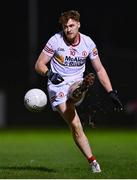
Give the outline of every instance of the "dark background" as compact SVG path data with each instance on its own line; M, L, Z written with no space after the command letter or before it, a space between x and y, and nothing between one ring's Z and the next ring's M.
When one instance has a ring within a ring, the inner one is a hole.
M133 127L137 126L137 108L136 104L137 98L137 80L136 82L137 72L137 13L135 4L131 1L66 1L62 2L58 1L48 2L44 0L37 0L9 1L5 0L2 4L1 9L1 42L0 79L1 84L0 91L5 96L5 116L4 114L5 124L7 127L14 126L39 126L46 127L50 125L63 126L67 124L59 117L57 113L52 111L49 102L44 112L38 113L32 113L26 110L23 103L23 99L26 92L28 90L35 87L40 88L47 92L46 87L46 80L35 72L34 65L39 54L45 45L46 42L55 32L62 30L58 23L58 18L62 12L66 10L75 9L79 11L81 15L81 32L88 35L93 39L97 46L99 51L100 57L108 73L114 88L118 90L121 99L125 107L125 111L118 113L113 111L113 108L106 92L96 79L95 85L87 96L82 105L78 109L80 115L84 124L90 124L92 120L98 126L112 126ZM87 71L94 71L91 66L87 62ZM128 105L136 105L129 111Z

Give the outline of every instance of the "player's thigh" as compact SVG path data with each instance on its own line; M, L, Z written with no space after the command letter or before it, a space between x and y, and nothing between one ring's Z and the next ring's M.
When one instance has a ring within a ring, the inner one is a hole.
M75 107L71 102L67 101L65 102L60 104L56 106L56 108L61 116L62 116L64 120L69 122L69 121L73 120L76 114L75 109Z
M80 119L75 108L74 104L73 104L69 101L66 102L61 104L56 107L58 111L65 121L72 127L82 126L81 125Z

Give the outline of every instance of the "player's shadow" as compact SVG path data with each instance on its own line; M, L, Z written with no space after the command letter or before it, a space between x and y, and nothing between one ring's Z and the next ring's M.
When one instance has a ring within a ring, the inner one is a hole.
M0 167L0 169L9 170L35 170L45 172L50 172L48 173L53 172L57 172L53 169L52 169L44 167L40 167L26 166L10 166L8 167Z

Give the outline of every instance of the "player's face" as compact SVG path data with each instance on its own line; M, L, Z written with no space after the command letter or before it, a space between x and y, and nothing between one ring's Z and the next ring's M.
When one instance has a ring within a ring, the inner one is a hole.
M77 35L79 31L80 26L80 22L76 21L72 19L69 19L67 23L63 25L63 30L66 36L66 38L70 41L74 41L77 36Z

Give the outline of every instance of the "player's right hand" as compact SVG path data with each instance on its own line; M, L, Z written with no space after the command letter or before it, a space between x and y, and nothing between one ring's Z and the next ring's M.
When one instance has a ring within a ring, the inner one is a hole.
M52 83L56 85L59 84L65 80L57 73L52 72L51 68L49 71L48 69L48 72L46 74L48 78Z

